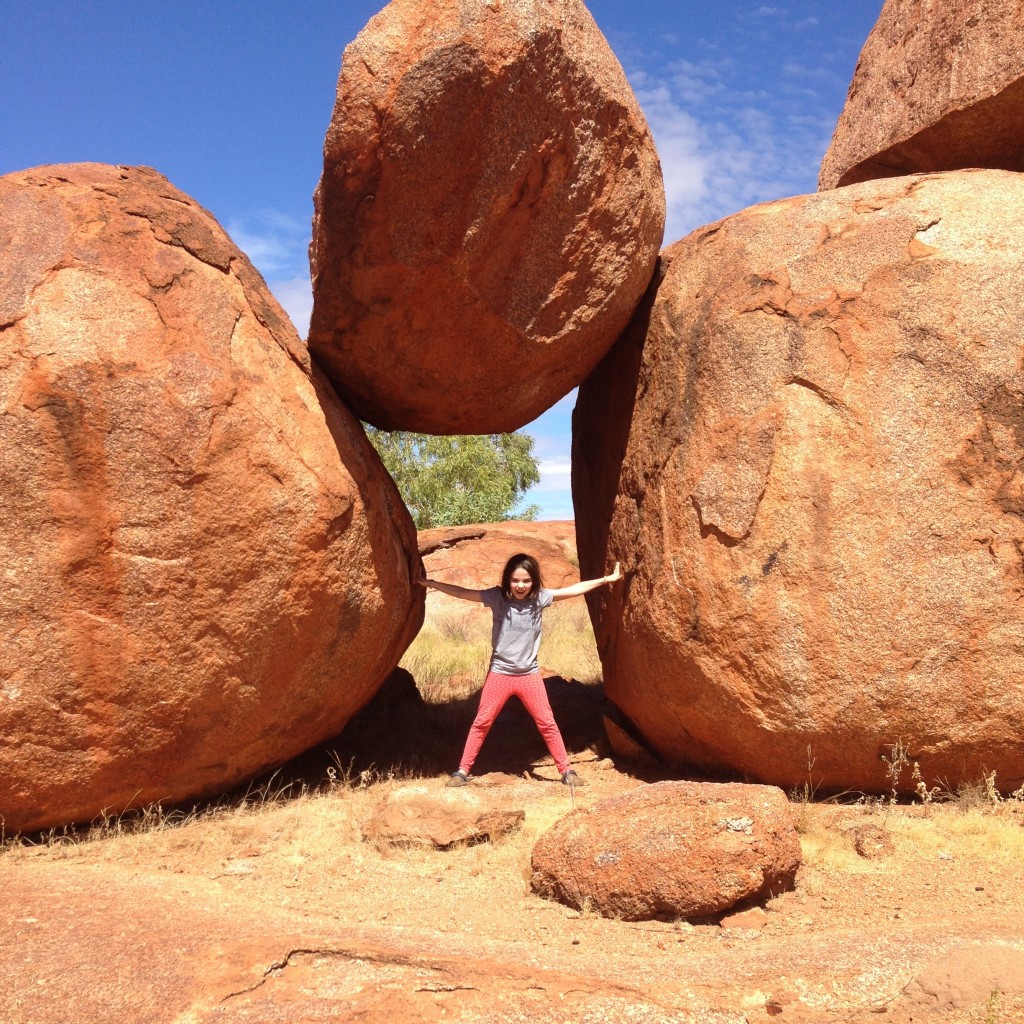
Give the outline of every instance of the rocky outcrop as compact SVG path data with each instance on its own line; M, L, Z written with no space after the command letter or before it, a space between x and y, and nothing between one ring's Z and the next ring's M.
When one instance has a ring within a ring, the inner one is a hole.
M418 545L427 575L442 582L480 589L498 585L503 567L511 556L520 552L530 554L538 560L544 585L550 588L565 587L579 581L574 522L570 521L532 522L509 521L500 523L437 528L418 532ZM441 603L453 601L439 592L431 591L427 597L428 606L436 599L445 599Z
M560 820L538 840L532 855L532 890L578 909L588 908L609 917L633 920L708 916L792 888L802 853L788 802L780 790L765 786L679 782L661 782L597 802Z
M758 206L698 231L666 251L659 280L627 333L581 390L574 423L574 494L582 576L620 559L627 584L591 594L607 693L655 753L670 760L742 772L756 781L879 791L912 790L915 760L927 782L973 780L994 769L1001 785L1016 788L1024 777L1019 725L1024 715L1024 618L1024 391L1020 331L1024 309L1019 267L1024 251L1024 176L1001 171L969 171L875 182Z
M457 434L510 431L531 420L581 382L614 341L649 283L661 240L666 209L661 171L646 122L614 55L580 0L467 4L458 0L392 0L345 51L333 117L324 144L324 173L316 192L311 262L314 296L309 347L357 415L382 428Z
M497 805L493 799L463 790L435 792L425 786L406 786L383 798L361 828L364 840L380 847L393 846L423 846L446 850L459 846L492 840L520 829L525 819L524 809Z
M902 0L887 0L860 56L846 103L820 171L819 188L826 189L873 179L912 173L982 167L1024 171L1024 11L1015 0Z
M158 801L176 801L217 791L336 734L393 668L423 615L412 523L358 424L337 400L262 280L209 214L153 170L95 165L42 167L0 179L0 548L6 579L0 607L0 816L6 831L30 830Z

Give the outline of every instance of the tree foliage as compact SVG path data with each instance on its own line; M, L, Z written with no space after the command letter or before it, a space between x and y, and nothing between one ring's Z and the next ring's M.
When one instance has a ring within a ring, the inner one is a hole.
M532 453L534 438L520 433L442 436L398 431L388 432L367 425L367 434L393 479L418 529L474 523L497 522L512 519L533 520L539 511L535 504L517 511L517 506L527 490L539 481L539 463Z

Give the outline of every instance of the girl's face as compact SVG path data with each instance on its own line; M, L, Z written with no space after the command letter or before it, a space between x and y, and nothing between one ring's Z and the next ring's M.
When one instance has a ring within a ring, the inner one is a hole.
M515 569L510 578L510 590L514 599L519 600L525 599L533 587L533 581L531 576L528 571L522 568Z

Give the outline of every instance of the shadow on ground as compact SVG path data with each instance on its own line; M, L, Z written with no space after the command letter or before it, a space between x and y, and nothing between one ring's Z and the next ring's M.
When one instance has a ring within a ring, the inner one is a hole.
M435 776L455 771L479 701L479 695L443 704L429 704L422 699L410 673L397 668L374 697L348 724L342 733L281 767L276 776L283 784L303 784L311 788L328 781L330 769L356 781L363 772L376 776ZM610 756L602 722L603 686L585 685L554 677L544 680L552 708L571 758L585 753L591 758ZM532 773L534 764L549 755L531 717L515 697L507 703L489 733L474 768L475 775L495 771L513 774Z

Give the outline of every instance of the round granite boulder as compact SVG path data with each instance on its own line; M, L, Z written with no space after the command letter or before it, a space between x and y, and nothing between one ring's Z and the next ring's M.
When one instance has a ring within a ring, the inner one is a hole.
M401 500L360 428L311 363L294 329L253 268L208 213L151 169L82 164L38 168L0 178L0 560L5 578L0 607L0 819L6 832L37 829L160 801L177 801L216 792L336 734L394 667L423 616L415 532Z
M581 382L620 334L651 278L664 228L665 198L660 166L647 124L618 62L581 0L517 0L469 4L456 0L392 0L345 51L334 112L325 142L323 175L316 192L311 261L314 295L309 348L355 413L379 427L445 434L508 432L526 424Z
M627 582L590 595L608 694L638 738L662 758L744 773L750 780L877 791L914 789L913 762L928 781L953 785L995 771L1000 786L1015 788L1024 781L1024 674L1024 364L1020 327L1024 319L1024 175L1001 171L962 171L876 181L758 206L695 232L666 251L659 280L626 335L582 389L574 422L574 497L582 577L621 559Z

